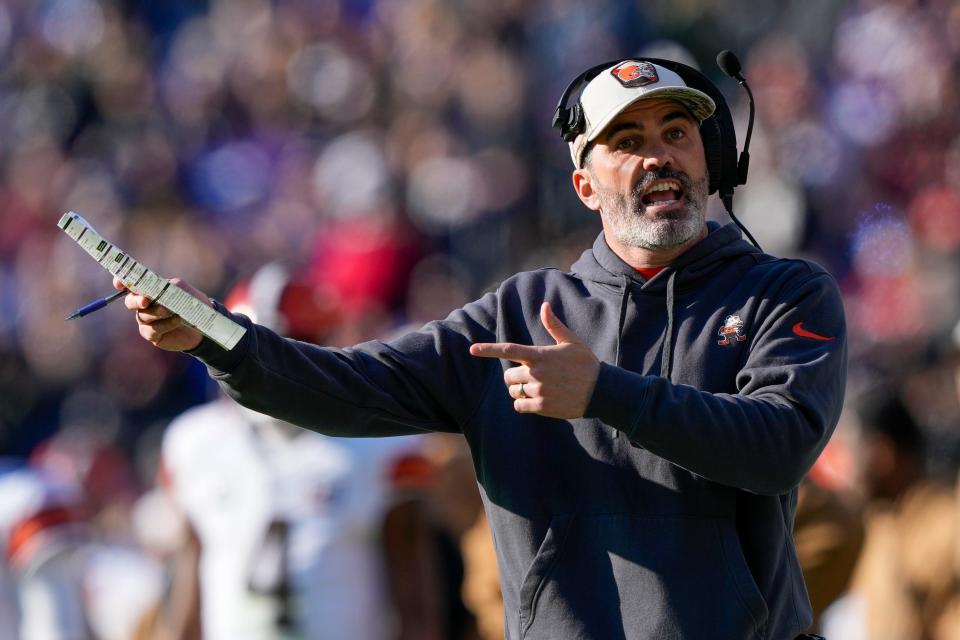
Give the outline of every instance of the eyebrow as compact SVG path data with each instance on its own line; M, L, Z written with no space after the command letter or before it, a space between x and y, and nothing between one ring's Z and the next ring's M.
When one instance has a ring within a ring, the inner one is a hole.
M643 131L643 126L635 122L628 121L612 126L607 132L604 139L609 139L621 131L625 130L634 129L639 131ZM686 120L691 122L695 122L691 115L684 110L678 109L667 114L659 121L659 125L662 126L672 121L680 119Z

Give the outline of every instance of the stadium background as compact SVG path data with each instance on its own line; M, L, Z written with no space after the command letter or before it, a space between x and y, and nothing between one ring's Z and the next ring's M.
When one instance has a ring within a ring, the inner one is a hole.
M0 5L0 450L25 457L45 438L68 430L98 445L108 443L131 464L130 492L153 484L159 435L170 418L216 393L198 363L148 347L119 305L70 324L62 320L73 308L110 292L109 277L55 227L62 211L77 210L104 235L162 274L180 276L221 300L236 283L272 259L298 265L330 295L330 338L341 342L436 317L518 269L569 265L600 229L596 218L579 204L569 186L570 156L549 124L558 95L575 74L600 60L640 53L691 61L716 81L731 102L741 139L745 131L746 97L712 62L719 49L738 52L759 108L749 184L737 191L734 208L768 252L817 260L835 274L845 297L851 336L850 398L881 381L901 391L928 437L928 467L934 473L955 475L960 454L957 358L960 293L960 4L946 0L661 1L485 0L165 1L7 0ZM851 462L840 453L830 471L836 484L856 488ZM715 201L712 216L725 219Z

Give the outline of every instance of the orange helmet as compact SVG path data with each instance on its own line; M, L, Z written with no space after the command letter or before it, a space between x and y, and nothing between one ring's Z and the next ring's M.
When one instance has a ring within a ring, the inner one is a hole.
M340 319L336 295L331 288L322 285L305 275L292 273L281 264L274 262L261 267L249 278L236 285L227 296L225 306L232 311L246 315L258 324L268 327L282 335L300 340L318 342L335 328Z

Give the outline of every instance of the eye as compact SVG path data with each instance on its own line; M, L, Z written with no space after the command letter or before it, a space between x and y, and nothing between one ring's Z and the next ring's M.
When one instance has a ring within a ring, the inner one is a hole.
M687 134L684 130L677 128L669 130L666 135L668 139L673 140L680 140L686 137Z
M629 151L637 147L637 141L635 137L630 136L626 136L615 142L614 148L619 151Z

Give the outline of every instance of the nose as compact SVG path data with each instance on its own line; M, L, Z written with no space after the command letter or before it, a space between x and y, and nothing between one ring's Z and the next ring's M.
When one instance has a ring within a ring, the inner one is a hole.
M671 153L663 144L650 147L646 152L643 159L643 168L647 171L653 171L673 165L674 159Z

